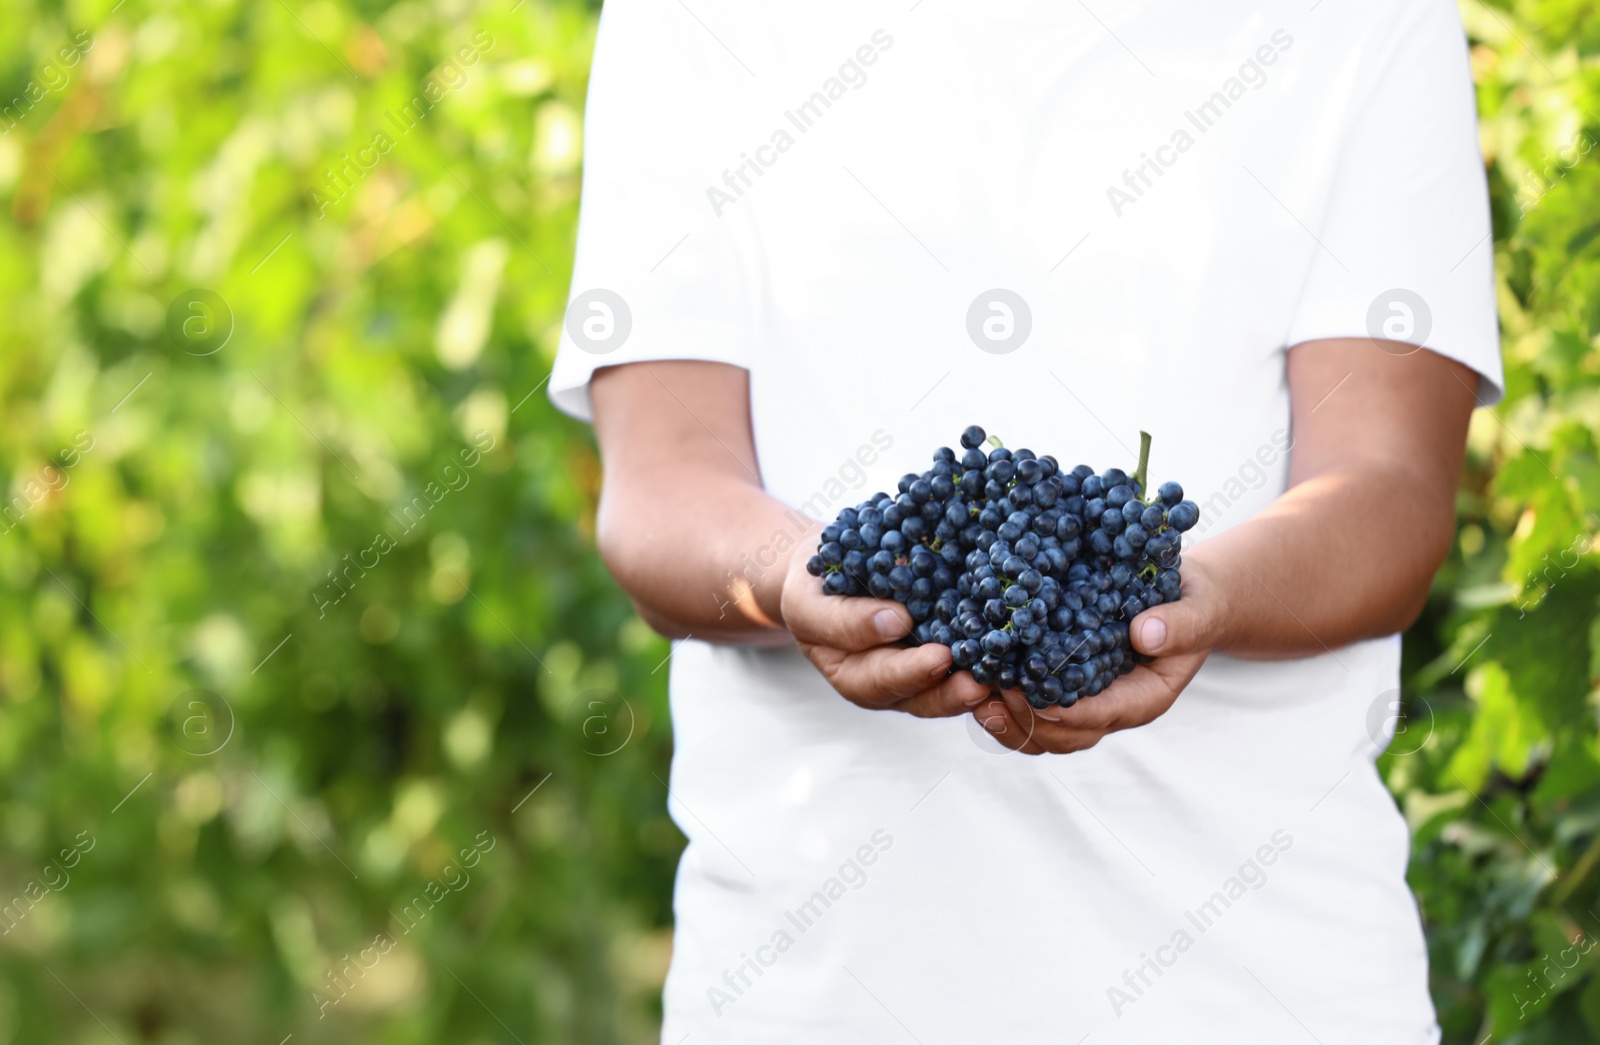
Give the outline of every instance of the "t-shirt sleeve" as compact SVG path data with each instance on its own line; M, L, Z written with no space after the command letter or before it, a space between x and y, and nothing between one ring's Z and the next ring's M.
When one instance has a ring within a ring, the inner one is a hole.
M573 277L548 393L559 410L591 421L589 382L601 367L666 359L714 361L747 368L752 327L747 207L715 205L733 197L721 180L724 169L740 163L736 132L741 97L750 92L751 76L702 18L730 31L714 4L698 4L693 15L679 4L633 0L608 0L601 15L586 108L584 173Z
M1504 394L1493 280L1493 248L1485 174L1478 143L1475 104L1464 33L1452 0L1402 0L1352 59L1357 65L1341 146L1326 208L1313 228L1319 244L1292 322L1288 345L1321 338L1370 336L1420 345L1474 369L1479 375L1478 402L1489 406Z

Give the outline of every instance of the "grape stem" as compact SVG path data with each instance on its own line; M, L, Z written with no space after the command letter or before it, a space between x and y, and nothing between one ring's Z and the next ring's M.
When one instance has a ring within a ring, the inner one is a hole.
M986 441L995 448L1003 448L1003 443L997 435L990 435Z
M1147 468L1152 440L1150 433L1140 430L1141 447L1137 469L1132 477L1133 481L1143 493L1146 489Z

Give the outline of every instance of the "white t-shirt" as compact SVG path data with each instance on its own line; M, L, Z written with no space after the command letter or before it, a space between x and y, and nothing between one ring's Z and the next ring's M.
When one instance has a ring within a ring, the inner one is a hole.
M1071 465L1133 468L1141 428L1154 434L1151 480L1178 479L1203 510L1200 541L1251 516L1284 490L1291 444L1284 352L1305 339L1374 334L1424 345L1476 369L1484 403L1498 396L1499 366L1487 203L1463 33L1450 0L1337 0L1254 5L1016 0L780 4L702 0L612 0L604 7L589 96L583 205L570 314L549 389L560 408L588 417L587 381L598 366L672 358L723 361L749 370L756 449L770 494L823 519L920 469L968 423ZM1408 830L1372 764L1393 725L1400 644L1392 637L1286 663L1212 657L1168 714L1079 754L1033 758L1005 753L966 717L932 721L860 709L839 698L797 652L682 642L672 658L672 815L690 839L675 887L676 945L665 994L664 1042L1189 1043L1437 1041L1418 911L1405 883ZM756 542L732 571L758 571L793 532Z

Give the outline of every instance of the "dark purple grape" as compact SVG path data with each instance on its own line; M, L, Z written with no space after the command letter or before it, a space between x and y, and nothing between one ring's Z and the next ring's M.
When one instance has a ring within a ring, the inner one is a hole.
M1199 521L1199 508L1191 501L1181 501L1169 509L1167 513L1167 523L1180 532L1190 530Z

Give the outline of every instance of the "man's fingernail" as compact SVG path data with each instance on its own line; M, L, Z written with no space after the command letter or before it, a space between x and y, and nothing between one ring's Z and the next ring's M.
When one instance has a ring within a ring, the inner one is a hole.
M1041 709L1035 709L1035 714L1039 717L1054 722L1060 722L1061 709L1054 707Z
M1165 623L1160 618L1153 618L1146 621L1141 627L1141 638L1145 652L1152 653L1159 651L1165 641L1167 632Z
M936 680L944 678L948 674L949 666L942 663L937 663L929 669L929 677Z
M887 640L894 640L903 637L906 633L905 626L897 614L892 611L886 609L878 612L874 615L873 622L880 635Z
M1005 731L1006 725L1004 718L998 714L993 714L983 722L986 728L993 733L1000 733Z

